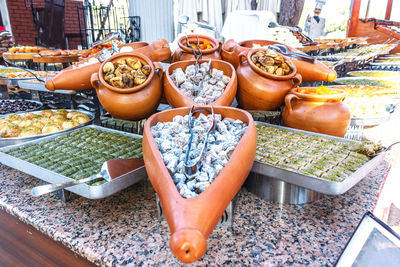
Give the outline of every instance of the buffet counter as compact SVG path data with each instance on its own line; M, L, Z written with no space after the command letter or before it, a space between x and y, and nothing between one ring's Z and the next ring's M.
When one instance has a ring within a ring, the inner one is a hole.
M242 188L233 202L233 229L229 230L217 226L208 239L208 251L195 265L259 265L263 264L284 265L292 264L301 265L333 265L339 256L358 223L366 211L372 211L376 202L380 187L390 164L383 162L358 184L341 196L325 196L312 203L301 205L276 204L263 200ZM72 250L98 265L178 265L182 264L171 254L168 245L170 235L166 221L158 221L155 196L154 191L147 180L141 182L105 199L99 200L91 200L76 196L66 203L49 194L35 199L29 193L31 188L39 184L38 179L0 164L0 207L54 239L60 241ZM392 140L399 131L393 128L399 125L400 117L398 113L391 121L378 127L366 131L377 140L380 136L385 135L384 145Z

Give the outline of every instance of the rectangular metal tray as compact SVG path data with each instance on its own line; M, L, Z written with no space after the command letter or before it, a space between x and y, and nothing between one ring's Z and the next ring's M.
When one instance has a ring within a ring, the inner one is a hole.
M264 163L255 160L251 171L255 173L279 180L311 190L330 195L338 195L343 194L364 178L367 174L384 160L384 152L377 155L366 163L350 176L341 182L335 182L302 174ZM256 122L256 125L260 125L282 129L314 136L318 136L343 142L357 142L357 141L321 134L300 130L264 123L260 122Z
M75 94L78 92L71 90L59 90L51 91L46 88L44 83L35 82L33 81L37 81L36 79L32 79L26 80L19 80L17 81L17 85L22 89L37 91L41 91L45 92L63 94L68 94L70 95Z
M142 138L142 136L110 129L95 125L90 125L69 132L57 134L21 144L16 145L3 148L0 149L0 163L11 167L38 178L49 183L58 183L74 181L74 179L65 176L28 162L4 153L4 151L29 144L33 144L41 142L45 140L53 139L58 136L68 134L74 131L79 131L86 128L93 128L105 131L117 133L134 137ZM66 190L70 191L78 195L91 199L99 199L104 198L124 189L134 184L147 177L147 174L144 166L121 176L103 184L102 185L92 186L85 184L81 184L66 188Z

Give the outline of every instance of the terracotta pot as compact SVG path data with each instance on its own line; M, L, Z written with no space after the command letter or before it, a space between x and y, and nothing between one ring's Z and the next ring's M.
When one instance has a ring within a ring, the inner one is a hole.
M202 54L201 59L221 59L220 53L222 46L222 42L208 36L200 35L188 35L188 37L190 44L196 44L198 36L200 43L206 39L213 47L212 49L207 49L201 50ZM172 62L175 62L185 60L191 60L195 59L192 49L190 47L186 47L186 36L182 36L178 41L178 46L180 47L176 49L172 57Z
M153 113L159 105L162 93L162 86L161 82L162 76L162 66L158 63L153 63L149 58L142 54L132 52L128 53L122 53L111 57L102 63L97 73L92 74L91 79L91 85L95 88L99 100L103 107L115 118L127 120L139 120L147 117ZM151 66L151 71L147 79L143 84L131 88L123 89L111 86L104 80L103 67L107 62L114 62L128 58L134 58L139 59L142 63Z
M207 247L206 240L218 222L229 203L239 190L248 175L253 164L256 148L256 128L252 117L248 112L230 107L214 107L215 113L227 117L241 120L248 125L248 129L237 145L228 163L206 190L196 197L189 199L182 198L176 187L157 147L149 127L161 122L171 121L177 115L185 116L189 113L190 108L186 107L161 112L154 114L146 121L143 138L143 155L147 172L150 180L161 201L162 207L172 235L169 244L172 253L181 261L187 263L196 261L204 255ZM209 105L200 107L209 110Z
M298 129L336 136L340 137L344 137L351 119L351 114L349 108L343 102L346 96L345 90L335 89L341 93L330 95L319 95L299 93L297 88L291 91L285 98L285 106L283 110L282 116L285 127L286 126Z
M293 62L297 69L297 72L302 75L302 81L306 82L319 81L327 81L331 82L337 79L337 75L336 71L330 69L322 63L318 61L312 63L296 59L297 58L290 58ZM261 46L265 46L275 44L282 44L277 42L265 40L250 40L237 43L234 40L230 39L223 45L221 53L222 59L231 63L236 68L238 67L240 62L239 58L239 54L245 51L247 52L251 50L254 44L257 44ZM303 53L301 51L289 46L284 45L292 52Z
M187 61L182 61L173 63L165 70L164 81L164 92L168 102L171 106L176 107L190 107L193 105L197 106L198 104L194 102L191 98L182 93L182 91L175 85L170 76L176 68L181 68L185 71L187 66L195 64L195 60L189 60ZM229 76L231 79L225 88L224 92L217 100L210 104L217 106L229 106L232 104L236 94L237 88L237 80L236 71L230 63L220 60L212 60L212 67L223 71L225 75ZM200 63L207 62L209 60L201 60Z
M91 75L99 70L101 63L97 63L85 66L73 70L71 66L61 71L59 74L52 78L47 79L45 86L48 90L52 91L57 90L84 90L93 89L90 81ZM171 53L168 42L164 39L160 39L156 41L151 43L143 42L137 42L129 44L123 44L118 47L129 46L134 49L134 52L141 53L145 55L153 61L162 61L170 58ZM102 52L99 52L94 55L79 62L78 65L88 61L91 57L97 57Z
M265 49L258 49L248 52L243 52L239 55L240 61L241 61L237 70L238 82L237 99L241 108L248 110L257 110L270 111L275 110L280 107L283 103L285 95L293 88L298 86L302 80L300 74L296 73L296 68L291 60L284 57L290 64L292 62L293 70L290 74L283 76L276 75L265 72L256 66L251 60L251 55L256 52Z

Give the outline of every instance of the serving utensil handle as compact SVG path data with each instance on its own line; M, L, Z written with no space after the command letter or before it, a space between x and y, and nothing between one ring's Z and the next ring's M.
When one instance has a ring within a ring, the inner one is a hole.
M90 177L74 181L61 183L55 184L50 184L39 186L32 188L31 193L31 195L37 197L42 195L72 186L91 181L96 179L103 178L95 174L95 176L90 176Z

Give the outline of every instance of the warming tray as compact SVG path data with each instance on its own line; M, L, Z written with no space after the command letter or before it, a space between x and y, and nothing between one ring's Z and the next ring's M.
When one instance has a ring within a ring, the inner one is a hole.
M94 114L90 112L83 110L78 110L66 109L68 112L73 111L77 111L85 114L89 116L91 118L88 122L81 124L69 129L63 130L57 132L39 135L26 137L14 137L4 138L0 137L0 148L6 146L24 143L33 140L38 139L52 135L56 135L56 134L69 132L74 129L79 128L92 123L94 119ZM22 113L35 113L37 114L43 111L41 110L39 111L27 111ZM0 118L5 118L12 114L8 114L6 115L0 115ZM56 109L51 109L52 111L56 111Z
M144 166L121 176L103 184L95 186L91 186L86 184L80 184L64 189L89 199L99 199L104 198L113 194L134 184L147 177L145 168ZM4 153L8 149L19 147L29 144L34 144L46 140L55 138L58 136L67 134L71 132L70 130L69 132L59 133L58 134L31 141L23 144L20 144L3 148L0 148L0 163L11 167L38 178L49 183L58 183L74 181L74 179L65 176L28 162ZM117 133L134 137L142 138L142 136L110 129L95 125L90 125L72 131L78 131L87 128L93 128L105 131Z
M346 192L364 178L367 174L384 160L384 152L381 152L365 164L350 176L341 182L335 182L302 174L264 163L255 160L251 172L279 180L314 191L330 195L339 195ZM318 136L343 142L357 142L357 141L321 134L300 130L279 126L261 122L255 122L256 125L260 125L302 133L307 135Z
M71 94L76 94L77 92L73 90L59 90L51 91L46 88L44 83L40 82L35 79L31 79L27 80L19 80L18 82L18 86L22 89L37 91L41 91L51 93L68 94L73 95Z

